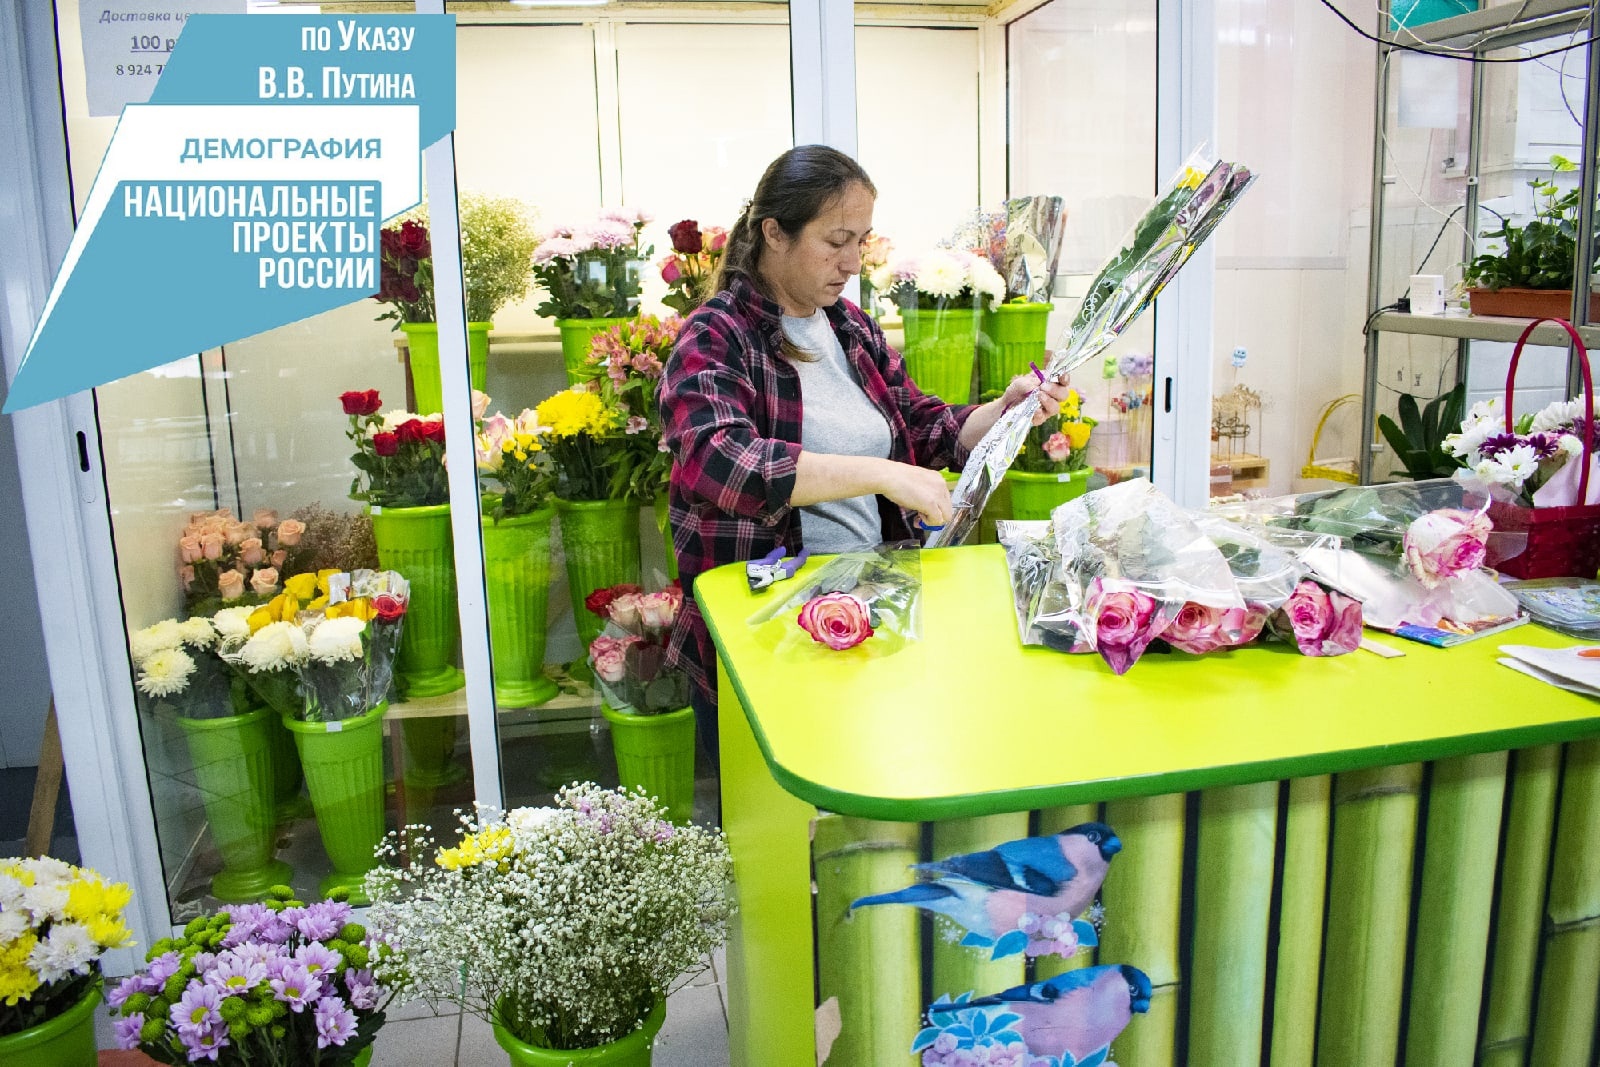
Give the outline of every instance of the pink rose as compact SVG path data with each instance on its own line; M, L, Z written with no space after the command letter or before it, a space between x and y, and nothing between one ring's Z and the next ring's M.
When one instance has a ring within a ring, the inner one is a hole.
M1097 578L1088 589L1087 612L1095 622L1095 647L1116 675L1125 674L1137 660L1151 641L1162 632L1169 620L1158 610L1159 604L1142 590L1107 590Z
M874 635L866 603L850 593L835 592L813 597L802 606L798 616L798 624L816 641L836 651L850 649Z
M609 684L614 684L622 680L625 674L625 662L626 644L603 634L596 637L590 646L590 662L597 676Z
M245 579L243 574L236 570L229 570L219 573L217 581L220 596L225 600L237 599L243 595Z
M1425 514L1412 522L1404 535L1404 559L1411 573L1427 588L1434 588L1455 575L1476 569L1484 563L1486 541L1494 526L1486 513L1451 509L1442 509Z
M1071 455L1071 443L1063 433L1057 432L1046 439L1042 446L1045 454L1052 462L1063 462Z
M284 566L287 558L287 550L279 549L271 553L270 559L270 563L272 567L280 569Z
M278 572L275 568L267 567L256 570L250 580L252 590L260 596L267 597L277 592Z
M1292 632L1299 650L1307 656L1329 656L1353 652L1361 641L1361 603L1336 592L1327 591L1314 581L1302 580L1278 615Z
M647 631L659 633L671 629L676 611L676 605L669 593L663 591L641 595L639 599L641 620Z
M482 420L492 399L485 393L475 389L471 391L473 418L477 420Z
M224 537L219 533L208 533L201 538L202 557L207 560L216 560L220 559L224 545Z
M1220 609L1190 601L1184 604L1161 636L1176 649L1193 654L1202 654L1226 647L1230 644L1222 629L1226 621L1237 634L1243 615L1242 609Z
M291 547L298 546L306 529L305 524L299 520L285 519L277 527L277 542L279 546Z
M1260 604L1248 603L1244 609L1230 609L1224 613L1224 620L1221 628L1227 647L1238 647L1249 643L1259 638L1272 613Z
M260 537L251 537L240 543L240 562L247 566L256 566L262 563L266 555Z
M1329 598L1334 617L1332 625L1323 640L1322 655L1336 655L1354 652L1359 648L1362 638L1363 619L1361 602L1334 591L1330 591Z
M202 558L201 540L198 536L188 535L179 539L180 556L183 564L190 564Z
M660 260L659 267L662 280L669 285L679 281L683 276L675 255L669 255Z
M726 246L728 235L726 228L718 226L710 226L702 229L702 235L703 245L706 250L714 252L723 250Z
M276 511L272 509L261 508L254 511L251 524L263 531L268 530L277 525L279 520Z
M629 632L635 631L640 624L641 603L643 594L635 592L627 592L610 601L608 608L609 618L618 625Z

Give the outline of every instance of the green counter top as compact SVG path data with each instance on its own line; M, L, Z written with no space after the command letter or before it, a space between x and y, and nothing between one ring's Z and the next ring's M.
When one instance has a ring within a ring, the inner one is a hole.
M1566 646L1570 638L1530 625L1444 651L1378 634L1407 655L1389 660L1364 652L1327 659L1308 658L1283 643L1204 655L1146 655L1125 677L1115 677L1099 658L1020 646L1002 549L991 545L924 552L923 639L892 655L872 657L864 647L840 654L812 645L785 660L757 644L746 619L766 602L791 594L794 581L752 595L739 564L697 578L694 589L735 692L721 695L722 715L737 714L741 702L766 763L782 788L816 807L847 815L894 821L932 821L1320 774L1600 736L1600 703L1533 680L1496 663L1499 644Z

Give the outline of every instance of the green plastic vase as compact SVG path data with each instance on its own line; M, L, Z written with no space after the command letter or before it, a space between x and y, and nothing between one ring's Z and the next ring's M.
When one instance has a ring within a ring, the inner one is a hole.
M424 416L442 413L443 408L437 323L403 323L401 327L407 336L408 353L415 412ZM473 389L485 391L489 333L492 323L467 323L470 383Z
M1020 520L1048 520L1056 507L1085 493L1091 469L1084 469L1060 474L1027 472L1012 470L1007 472L1004 480L1010 487L1011 517Z
M568 501L557 499L554 504L558 513L570 595L578 632L585 649L604 628L604 621L586 608L584 601L595 590L625 583L639 584L641 578L639 504L628 500Z
M294 734L320 835L333 870L321 881L320 892L324 896L337 887L350 889L352 904L369 903L361 887L366 872L376 865L374 853L385 833L384 801L385 791L382 720L389 707L384 701L363 715L348 719L324 722L308 722L284 716L284 725Z
M903 353L908 373L921 391L953 404L965 404L971 401L972 381L977 345L978 310L971 308L949 308L940 310L902 309L904 336Z
M194 775L215 845L222 860L222 870L212 878L211 894L225 902L248 902L261 899L271 886L289 882L291 867L273 857L277 822L273 749L273 713L263 708L240 715L208 719L177 719L186 738Z
M17 1067L93 1067L97 1062L97 1042L95 1028L95 1010L101 999L100 985L96 981L86 991L83 997L63 1012L33 1027L0 1037L0 1063Z
M593 337L621 323L631 321L633 316L621 317L558 319L554 321L560 333L564 361L569 385L586 381L594 377L594 370L586 363Z
M652 1047L665 1019L665 1001L659 999L638 1028L619 1040L588 1049L555 1050L522 1041L501 1024L498 1011L493 1020L495 1039L508 1054L513 1067L650 1067L652 1060Z
M602 714L609 725L621 785L626 789L642 788L665 807L671 820L678 823L688 823L693 807L696 730L693 709L689 708L659 714L643 715L602 706Z
M663 539L668 579L673 580L680 578L669 518L669 503L666 491L662 490L656 496L653 505L656 526Z
M1044 367L1046 359L1048 320L1054 306L1047 302L1034 303L1008 303L987 311L982 316L978 343L980 395L1004 390L1014 377L1030 372L1032 362Z
M559 687L543 675L546 645L553 509L546 508L524 515L498 520L483 518L484 558L496 704L504 708L529 707L544 703L559 694Z
M281 825L307 815L310 809L302 792L303 775L292 735L283 727L280 715L273 714L269 717L274 780L273 793L276 820Z

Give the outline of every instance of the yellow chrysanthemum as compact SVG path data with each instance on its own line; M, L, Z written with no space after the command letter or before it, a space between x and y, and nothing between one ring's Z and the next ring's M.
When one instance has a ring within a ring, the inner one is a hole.
M1061 427L1062 431L1074 449L1081 449L1086 445L1090 437L1092 428L1090 424L1083 422L1064 422Z
M1189 167L1185 169L1183 178L1179 183L1180 187L1192 189L1197 189L1205 177L1205 172L1193 167Z
M510 831L503 827L490 827L476 834L465 835L458 847L441 849L436 858L436 863L445 869L456 870L489 862L498 862L508 859L514 849Z
M602 437L618 428L615 414L596 393L579 387L555 394L536 407L536 418L539 423L550 427L550 432L554 437L562 438L585 434Z
M332 576L342 573L338 568L329 568L320 570L316 574L316 589L322 594L327 595L330 591L329 582Z
M97 915L83 923L91 938L102 948L109 949L124 947L132 942L132 931L121 919L106 915Z
M92 875L75 879L68 887L68 901L64 911L69 920L87 925L97 918L117 918L131 900L131 892L126 884L120 883L109 884Z
M7 1006L13 1006L22 1000L27 1000L40 985L38 976L27 962L39 939L31 931L0 947L0 998Z

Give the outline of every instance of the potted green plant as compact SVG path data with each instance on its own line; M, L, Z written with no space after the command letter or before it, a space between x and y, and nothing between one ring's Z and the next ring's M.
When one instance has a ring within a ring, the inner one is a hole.
M1409 394L1401 394L1397 404L1398 424L1387 415L1380 415L1377 420L1380 431L1405 469L1391 474L1415 480L1447 478L1466 464L1451 451L1447 439L1460 430L1464 416L1466 386L1464 381L1448 392L1432 399L1424 406L1419 406L1417 399Z
M400 869L378 868L368 877L369 925L395 950L375 967L380 979L397 984L399 998L456 1003L494 1025L496 1038L518 1067L647 1067L669 994L706 966L707 954L723 942L733 906L731 857L721 831L673 824L650 798L584 783L560 791L554 808L527 808L464 819L464 836L452 847L438 848L423 836L391 839L390 851L407 859Z
M7 920L0 934L0 1063L31 1067L75 1067L96 1062L95 1007L100 999L100 958L105 951L129 944L132 936L122 917L131 895L126 884L108 883L98 874L49 857L0 859L0 916Z
M1073 389L1058 413L1030 430L1023 449L1005 476L1010 491L1011 517L1021 520L1047 520L1055 507L1084 494L1091 471L1087 462L1089 439L1097 420L1082 414L1079 394Z
M471 388L485 390L488 341L493 316L507 304L524 296L530 285L532 256L537 243L525 206L516 199L467 194L460 199L462 258L468 328ZM381 288L373 299L392 305L379 319L395 319L395 328L405 331L415 407L420 414L429 415L442 412L442 389L439 374L438 340L430 233L426 205L388 225L381 233Z
M533 274L549 296L536 310L539 315L554 319L559 329L569 384L577 384L587 378L586 362L592 337L638 313L642 268L653 249L643 241L643 229L654 217L644 212L624 208L604 210L598 219L583 225L555 224L545 228L533 256Z
M1560 155L1551 156L1552 178L1536 179L1529 183L1535 195L1535 216L1522 226L1502 217L1499 229L1482 232L1481 236L1499 240L1501 249L1478 255L1464 267L1464 280L1468 286L1473 315L1567 318L1571 313L1577 255L1576 234L1581 197L1580 188L1564 190L1553 180L1553 174L1575 170L1576 164ZM1600 317L1600 294L1590 293L1590 319ZM1586 256L1583 277L1587 279L1594 255Z

